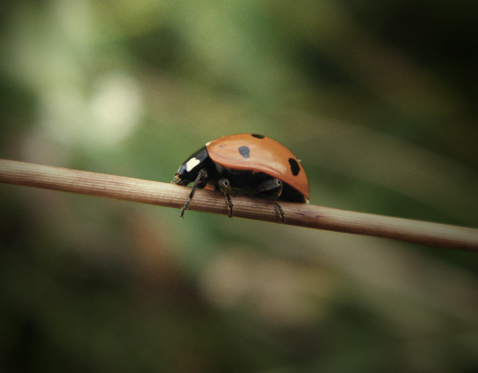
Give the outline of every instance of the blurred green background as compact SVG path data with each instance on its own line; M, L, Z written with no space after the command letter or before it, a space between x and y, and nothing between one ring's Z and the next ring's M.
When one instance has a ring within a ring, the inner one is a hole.
M478 228L477 29L478 1L343 1L321 0L277 1L57 0L1 1L0 14L0 157L37 163L170 182L180 164L207 141L228 134L251 132L265 134L284 144L301 159L311 182L311 204ZM478 255L387 240L250 221L189 211L181 220L179 210L0 184L0 372L478 372Z

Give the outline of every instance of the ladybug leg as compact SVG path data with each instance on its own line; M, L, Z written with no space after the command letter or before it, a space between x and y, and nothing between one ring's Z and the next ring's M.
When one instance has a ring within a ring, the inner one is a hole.
M218 189L224 193L228 206L229 211L229 215L227 216L232 217L233 215L233 204L229 194L231 191L231 186L229 180L225 178L223 178L218 181L217 185Z
M190 203L194 195L197 188L203 188L206 186L208 178L208 174L206 170L207 169L201 169L199 172L197 177L193 185L192 190L187 201L183 207L182 207L180 216L182 217L184 216L184 212L187 210Z
M281 222L284 223L284 213L280 205L276 202L274 202L274 206L280 215L281 217Z
M281 218L282 223L284 223L284 213L280 205L276 202L282 193L283 189L283 185L281 181L275 178L273 178L262 183L257 186L257 192L272 192L271 197L271 201L273 202L274 206L279 214Z

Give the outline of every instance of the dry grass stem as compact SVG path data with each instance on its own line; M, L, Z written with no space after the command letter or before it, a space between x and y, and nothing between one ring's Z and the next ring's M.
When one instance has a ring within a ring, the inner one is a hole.
M111 175L0 159L0 182L10 184L26 186L143 203L176 208L181 208L187 199L191 189L166 183ZM285 214L285 224L394 239L404 241L454 249L478 251L478 229L462 227L348 211L312 205L280 202ZM244 218L280 223L280 218L272 204L262 199L254 199L241 196L234 196L234 216ZM192 210L228 215L223 194L207 190L198 190L188 210Z

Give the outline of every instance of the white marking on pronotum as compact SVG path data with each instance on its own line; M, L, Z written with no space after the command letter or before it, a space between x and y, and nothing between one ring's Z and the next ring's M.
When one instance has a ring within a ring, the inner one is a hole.
M186 162L186 170L189 172L200 163L200 160L196 158L192 158Z

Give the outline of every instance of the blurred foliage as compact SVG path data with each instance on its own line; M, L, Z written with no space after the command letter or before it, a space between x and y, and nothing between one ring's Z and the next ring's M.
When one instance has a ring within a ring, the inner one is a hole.
M148 0L128 1L25 0L0 3L0 157L169 182L186 157L206 142L222 135L246 132L263 133L285 144L301 159L311 182L311 203L344 209L478 227L477 76L477 1L356 1L304 0L288 2L242 0L233 2ZM0 184L0 369L5 372L75 371L104 372L472 372L478 370L478 257L474 254L330 232L317 231L191 212L182 220L176 210Z

